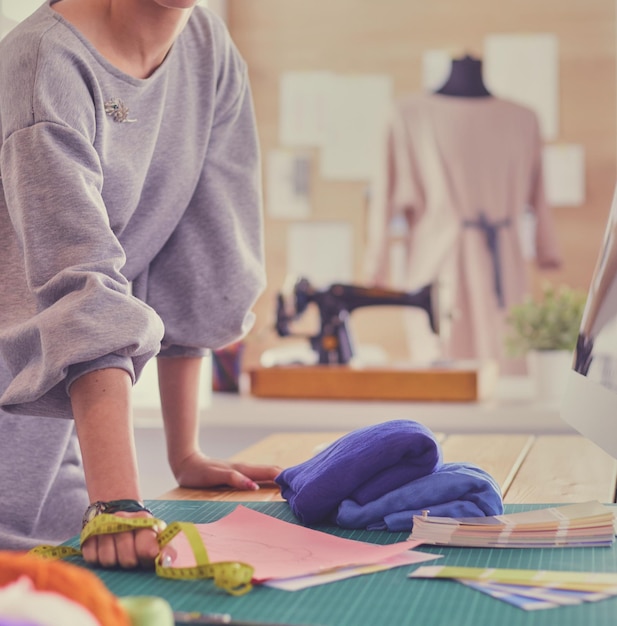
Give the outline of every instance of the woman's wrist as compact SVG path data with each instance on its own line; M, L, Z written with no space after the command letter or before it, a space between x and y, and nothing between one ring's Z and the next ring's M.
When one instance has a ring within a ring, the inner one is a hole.
M202 358L187 357L158 358L158 376L169 466L177 480L187 460L197 457L202 456L199 447L199 407L198 399Z
M169 457L169 464L173 474L177 481L180 483L183 475L184 470L189 462L198 457L200 461L209 458L197 448L193 448L193 449L185 451L183 453L172 456Z
M143 511L153 515L151 510L144 505L142 501L131 499L119 499L121 500L99 501L95 501L88 506L84 514L82 521L82 527L84 527L97 516L103 514L114 514L118 512L139 512Z

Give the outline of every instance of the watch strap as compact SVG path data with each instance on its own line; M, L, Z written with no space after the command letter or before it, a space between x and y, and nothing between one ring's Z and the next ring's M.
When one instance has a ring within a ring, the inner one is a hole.
M97 516L103 514L113 514L119 512L137 512L144 511L152 515L152 511L139 501L131 499L119 499L121 500L103 501L97 501L90 504L86 510L82 520L82 528L86 526L89 522Z

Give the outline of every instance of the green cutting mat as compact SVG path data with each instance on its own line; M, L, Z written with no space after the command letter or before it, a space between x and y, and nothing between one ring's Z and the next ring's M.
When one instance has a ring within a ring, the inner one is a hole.
M287 592L257 586L245 596L233 597L216 588L211 581L171 581L162 579L149 572L94 570L115 595L158 595L169 601L174 610L229 613L236 619L263 621L285 624L314 624L322 626L489 626L615 626L617 622L617 598L574 606L528 612L513 607L450 580L412 580L405 576L417 566L407 566L295 592ZM577 570L605 572L617 572L617 548L499 549L468 549L441 547L421 547L426 551L445 555L439 564L509 568ZM147 502L156 516L167 521L211 522L231 512L239 502L154 501ZM405 540L409 534L368 531L348 531L332 527L316 527L321 530L352 539L384 544ZM296 522L287 502L250 502L245 506L287 521ZM510 505L505 512L527 510L548 505Z

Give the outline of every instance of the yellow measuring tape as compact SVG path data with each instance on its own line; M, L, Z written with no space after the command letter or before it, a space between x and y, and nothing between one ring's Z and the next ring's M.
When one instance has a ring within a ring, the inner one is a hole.
M212 578L215 584L234 596L243 595L252 589L251 581L254 570L250 565L239 562L223 562L211 563L205 546L195 525L188 522L174 522L167 526L160 520L153 518L126 518L108 514L101 514L91 520L83 529L80 536L80 546L92 536L114 534L149 528L156 529L163 528L156 533L160 551L155 560L155 571L158 576L171 579L190 580ZM184 533L194 554L196 565L191 567L177 568L165 565L162 561L162 549L167 545L181 532ZM50 559L59 559L71 556L81 556L81 551L67 546L37 546L28 553Z

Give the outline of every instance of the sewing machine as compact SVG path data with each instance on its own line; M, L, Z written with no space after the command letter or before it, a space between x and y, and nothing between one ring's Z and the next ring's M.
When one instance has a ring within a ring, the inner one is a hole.
M290 298L286 299L282 292L277 295L276 320L275 328L280 337L301 336L307 337L313 350L318 354L318 364L349 364L355 352L349 324L350 315L355 309L371 306L405 306L418 307L426 311L431 328L438 335L445 325L444 312L440 308L439 288L437 284L432 284L412 292L344 284L334 284L323 290L315 289L306 278L300 278L295 284ZM315 304L319 312L320 326L319 332L312 337L291 332L291 324L302 316L311 304Z
M377 306L395 306L418 307L426 312L431 329L441 338L448 337L451 314L447 290L436 284L427 285L415 291L409 292L344 284L333 284L324 289L317 289L304 277L295 282L292 290L277 295L275 330L280 337L302 337L309 340L310 346L307 351L315 358L311 361L274 362L267 365L262 354L262 366L249 371L251 394L259 397L297 399L381 400L408 401L476 401L491 394L497 377L496 363L446 362L432 365L388 364L373 366L358 363L354 358L355 351L349 323L352 312L362 307ZM292 329L307 312L312 304L319 314L318 332L301 334Z

